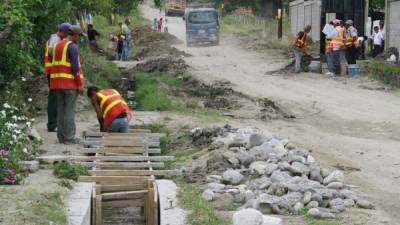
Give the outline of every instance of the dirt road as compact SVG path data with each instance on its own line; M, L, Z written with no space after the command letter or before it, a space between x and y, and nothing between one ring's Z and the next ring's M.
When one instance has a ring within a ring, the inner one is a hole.
M257 122L257 127L265 127L288 137L297 144L306 148L311 149L320 162L326 166L340 165L357 169L361 171L347 170L347 181L357 186L359 191L376 204L377 210L371 211L355 212L360 217L370 217L366 219L360 219L358 224L389 224L393 225L400 224L400 151L400 95L399 91L389 92L373 89L380 86L364 77L353 79L342 79L334 80L323 75L309 73L297 75L290 74L268 75L268 71L277 70L287 64L288 60L278 53L271 50L264 54L243 49L237 39L228 35L223 35L221 39L221 45L213 47L195 47L187 48L185 44L177 45L178 48L193 55L185 59L191 67L192 74L206 83L210 83L216 80L224 80L232 83L235 90L252 97L265 97L275 101L297 117L292 120L277 120L266 122ZM185 29L183 19L176 17L168 17L169 31L180 39L185 41ZM158 11L144 6L143 13L149 19L161 16Z

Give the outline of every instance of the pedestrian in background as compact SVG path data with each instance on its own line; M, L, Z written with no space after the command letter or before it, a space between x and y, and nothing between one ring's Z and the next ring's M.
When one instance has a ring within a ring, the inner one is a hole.
M165 21L163 25L163 31L167 33L168 33L168 19L165 19Z
M311 30L311 26L309 25L307 25L304 29L304 30L299 32L294 40L292 44L295 57L295 73L300 73L301 71L301 64L303 56L306 54L307 48L307 40L308 35Z
M157 31L158 29L158 23L157 18L154 18L153 22L152 23L152 27L154 31Z
M44 69L44 73L47 79L49 88L48 101L48 106L47 111L48 117L47 128L48 132L55 132L57 127L57 96L55 91L50 88L50 75L52 64L53 51L54 45L68 36L68 31L72 24L66 23L61 23L58 29L58 32L51 35L49 39L45 44Z
M123 36L120 32L117 36L116 42L117 40L117 46L116 50L117 54L117 60L122 60L123 44L124 41Z
M56 91L57 99L57 112L58 116L57 123L57 136L60 143L67 144L80 144L80 139L75 137L76 131L75 120L76 102L77 104L78 95L83 93L84 83L84 78L79 53L78 44L82 36L87 36L83 32L79 25L71 26L69 30L69 38L58 42L54 47L50 77L50 88Z
M383 35L378 26L375 26L374 29L374 34L372 36L374 48L373 49L372 57L374 58L383 51L382 48L384 39Z
M88 37L90 46L94 48L96 50L98 50L99 49L96 38L97 36L101 36L100 35L97 31L96 28L95 30L92 24L88 24L88 35L87 33Z
M128 61L130 57L131 45L132 38L131 35L131 31L129 27L130 23L130 20L127 18L122 26L122 34L124 37L123 48L121 58L122 61Z
M163 20L163 18L160 18L158 22L158 31L161 32L162 32Z

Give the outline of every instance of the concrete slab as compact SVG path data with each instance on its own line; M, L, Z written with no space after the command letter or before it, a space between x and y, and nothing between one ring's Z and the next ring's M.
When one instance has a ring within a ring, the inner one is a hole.
M91 219L91 202L92 194L94 183L82 183L78 182L80 183L75 183L73 188L70 192L67 199L66 204L67 225L90 225Z
M178 188L176 184L171 180L156 180L160 197L161 215L161 225L186 225L186 218L187 212L177 206L178 201L177 196L178 192Z

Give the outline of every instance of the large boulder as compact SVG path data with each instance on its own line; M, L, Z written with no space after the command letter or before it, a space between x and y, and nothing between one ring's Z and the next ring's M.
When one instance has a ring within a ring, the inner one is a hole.
M250 181L248 188L252 190L262 190L266 189L271 185L271 181L270 178L266 177L260 177L262 178L255 179Z
M258 210L252 209L242 209L242 210L235 212L232 218L233 222L233 225L282 225L282 220L279 218L269 216L265 216L260 212Z
M219 193L223 193L226 186L224 184L216 183L208 183L207 186L207 188L213 191L214 192Z
M240 183L243 179L243 175L239 172L236 170L230 170L232 169L225 171L222 176L223 177L223 181L228 183L231 184L235 185L240 184Z
M287 151L284 146L279 140L275 139L271 139L270 141L266 142L259 146L253 148L249 150L249 154L255 157L257 159L255 160L260 160L264 161L269 159L270 158L276 158L280 159L284 157L287 153Z
M324 179L323 183L325 184L329 184L333 182L337 182L344 183L344 176L343 172L339 171L340 170L336 170L332 172Z
M255 161L250 164L249 168L253 174L254 173L260 175L264 175L266 172L266 170L268 163L264 161Z
M202 194L202 198L207 201L211 201L214 200L215 196L214 192L212 190L208 189L206 189Z

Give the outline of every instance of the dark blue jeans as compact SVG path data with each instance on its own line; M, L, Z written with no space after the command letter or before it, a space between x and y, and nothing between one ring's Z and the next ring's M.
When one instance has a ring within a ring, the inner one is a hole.
M125 118L118 118L113 120L113 121L107 129L107 132L112 133L128 133L129 129L129 122L127 117L123 117Z
M56 91L52 90L50 90L48 96L48 109L47 107L48 118L47 129L49 130L53 130L57 128L57 96Z

